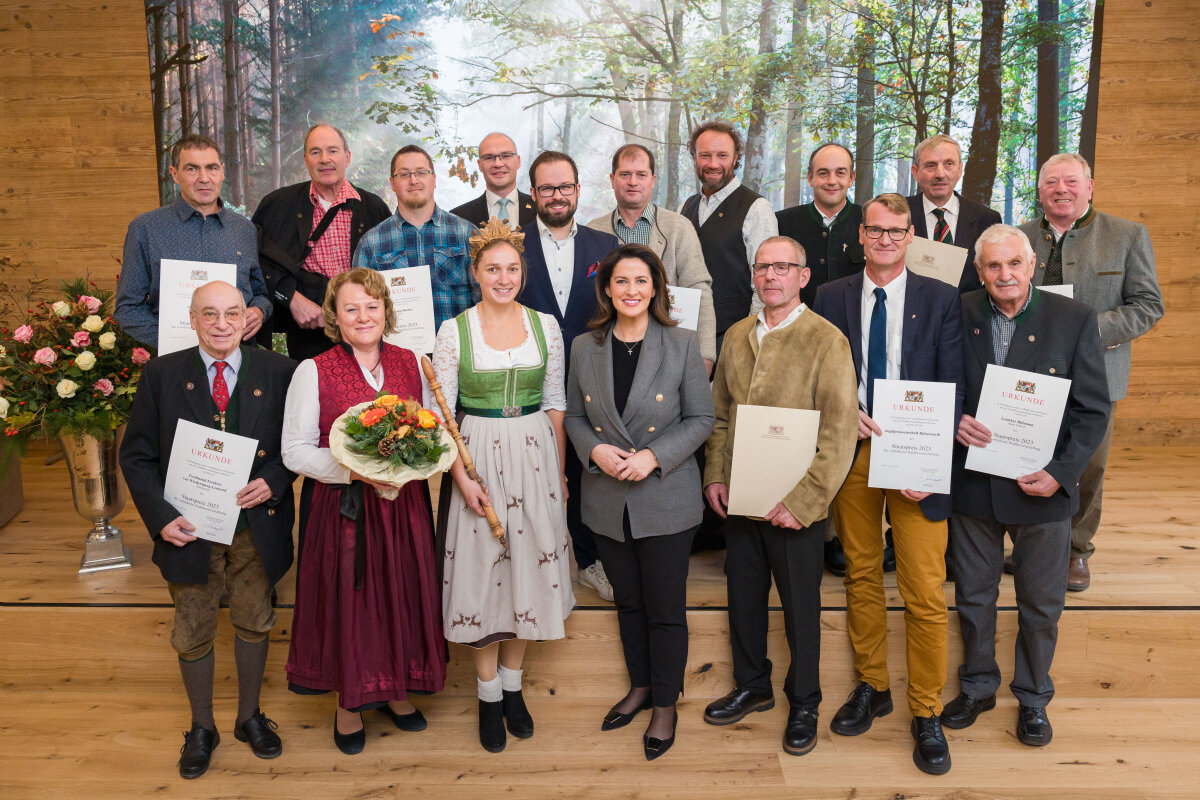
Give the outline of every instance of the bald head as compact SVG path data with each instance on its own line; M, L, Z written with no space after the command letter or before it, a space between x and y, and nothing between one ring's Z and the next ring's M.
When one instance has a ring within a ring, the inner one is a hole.
M239 347L246 323L246 308L243 296L239 289L223 281L212 281L196 289L193 294L189 314L191 326L196 332L199 346L212 357L220 359L226 358Z
M487 188L499 197L507 197L515 189L516 179L521 162L515 143L512 138L502 132L493 132L484 137L479 146L478 168L484 177Z

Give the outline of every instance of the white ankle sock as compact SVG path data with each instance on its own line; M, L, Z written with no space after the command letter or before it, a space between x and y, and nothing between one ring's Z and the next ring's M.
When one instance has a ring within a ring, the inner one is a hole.
M502 700L503 696L502 683L499 675L488 682L477 678L478 695L479 699L485 702L498 702Z
M498 669L498 676L502 684L503 691L515 692L522 690L522 682L523 670L519 669L513 670L500 665Z

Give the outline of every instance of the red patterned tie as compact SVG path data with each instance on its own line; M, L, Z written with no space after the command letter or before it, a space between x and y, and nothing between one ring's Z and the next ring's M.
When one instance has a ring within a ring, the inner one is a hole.
M225 412L230 398L228 386L223 375L223 370L228 364L222 360L214 363L216 370L216 375L213 382L212 394L214 402L221 413Z
M945 219L945 209L941 208L934 208L931 213L937 218L934 231L934 240L952 245L954 244L953 237L950 231L948 224Z

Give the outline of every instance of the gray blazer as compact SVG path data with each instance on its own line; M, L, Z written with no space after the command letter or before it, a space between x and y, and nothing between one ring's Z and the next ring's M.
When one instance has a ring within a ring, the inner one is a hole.
M700 289L701 299L697 329L702 357L715 362L717 357L716 344L716 323L711 294L711 276L706 267L700 242L695 227L682 215L659 206L655 206L655 224L651 231L648 247L656 253L663 263L669 285ZM615 222L617 213L616 209L587 223L587 227L615 235Z
M1151 329L1164 312L1163 298L1156 276L1155 260L1148 232L1142 224L1094 211L1093 221L1067 232L1062 254L1063 284L1073 284L1074 299L1087 305L1097 312L1110 401L1116 402L1126 396L1131 366L1131 341ZM1019 226L1033 244L1037 260L1033 281L1033 285L1041 285L1046 262L1053 242L1053 233L1043 227L1041 219Z
M566 431L585 465L581 485L582 519L596 533L623 542L623 515L627 506L634 539L677 533L699 525L702 516L701 475L694 454L711 432L715 419L711 393L695 333L684 329L664 326L651 318L623 415L617 415L613 393L611 328L599 345L591 332L580 335L573 341L567 387ZM620 481L607 475L588 459L592 449L603 442L632 452L649 447L661 465L641 482Z

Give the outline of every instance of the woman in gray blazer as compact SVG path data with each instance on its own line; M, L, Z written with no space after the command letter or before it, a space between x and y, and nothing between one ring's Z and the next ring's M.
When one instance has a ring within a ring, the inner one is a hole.
M654 708L644 739L645 758L652 761L672 746L677 718L675 703L682 690L687 651L686 583L692 538L702 516L701 475L693 455L715 424L712 399L696 333L677 327L671 318L665 271L658 257L646 247L633 244L616 248L600 263L595 280L598 308L590 330L573 341L568 379L566 432L586 464L581 485L582 521L596 533L597 549L613 587L631 689L603 720L603 731L626 726L641 709Z

